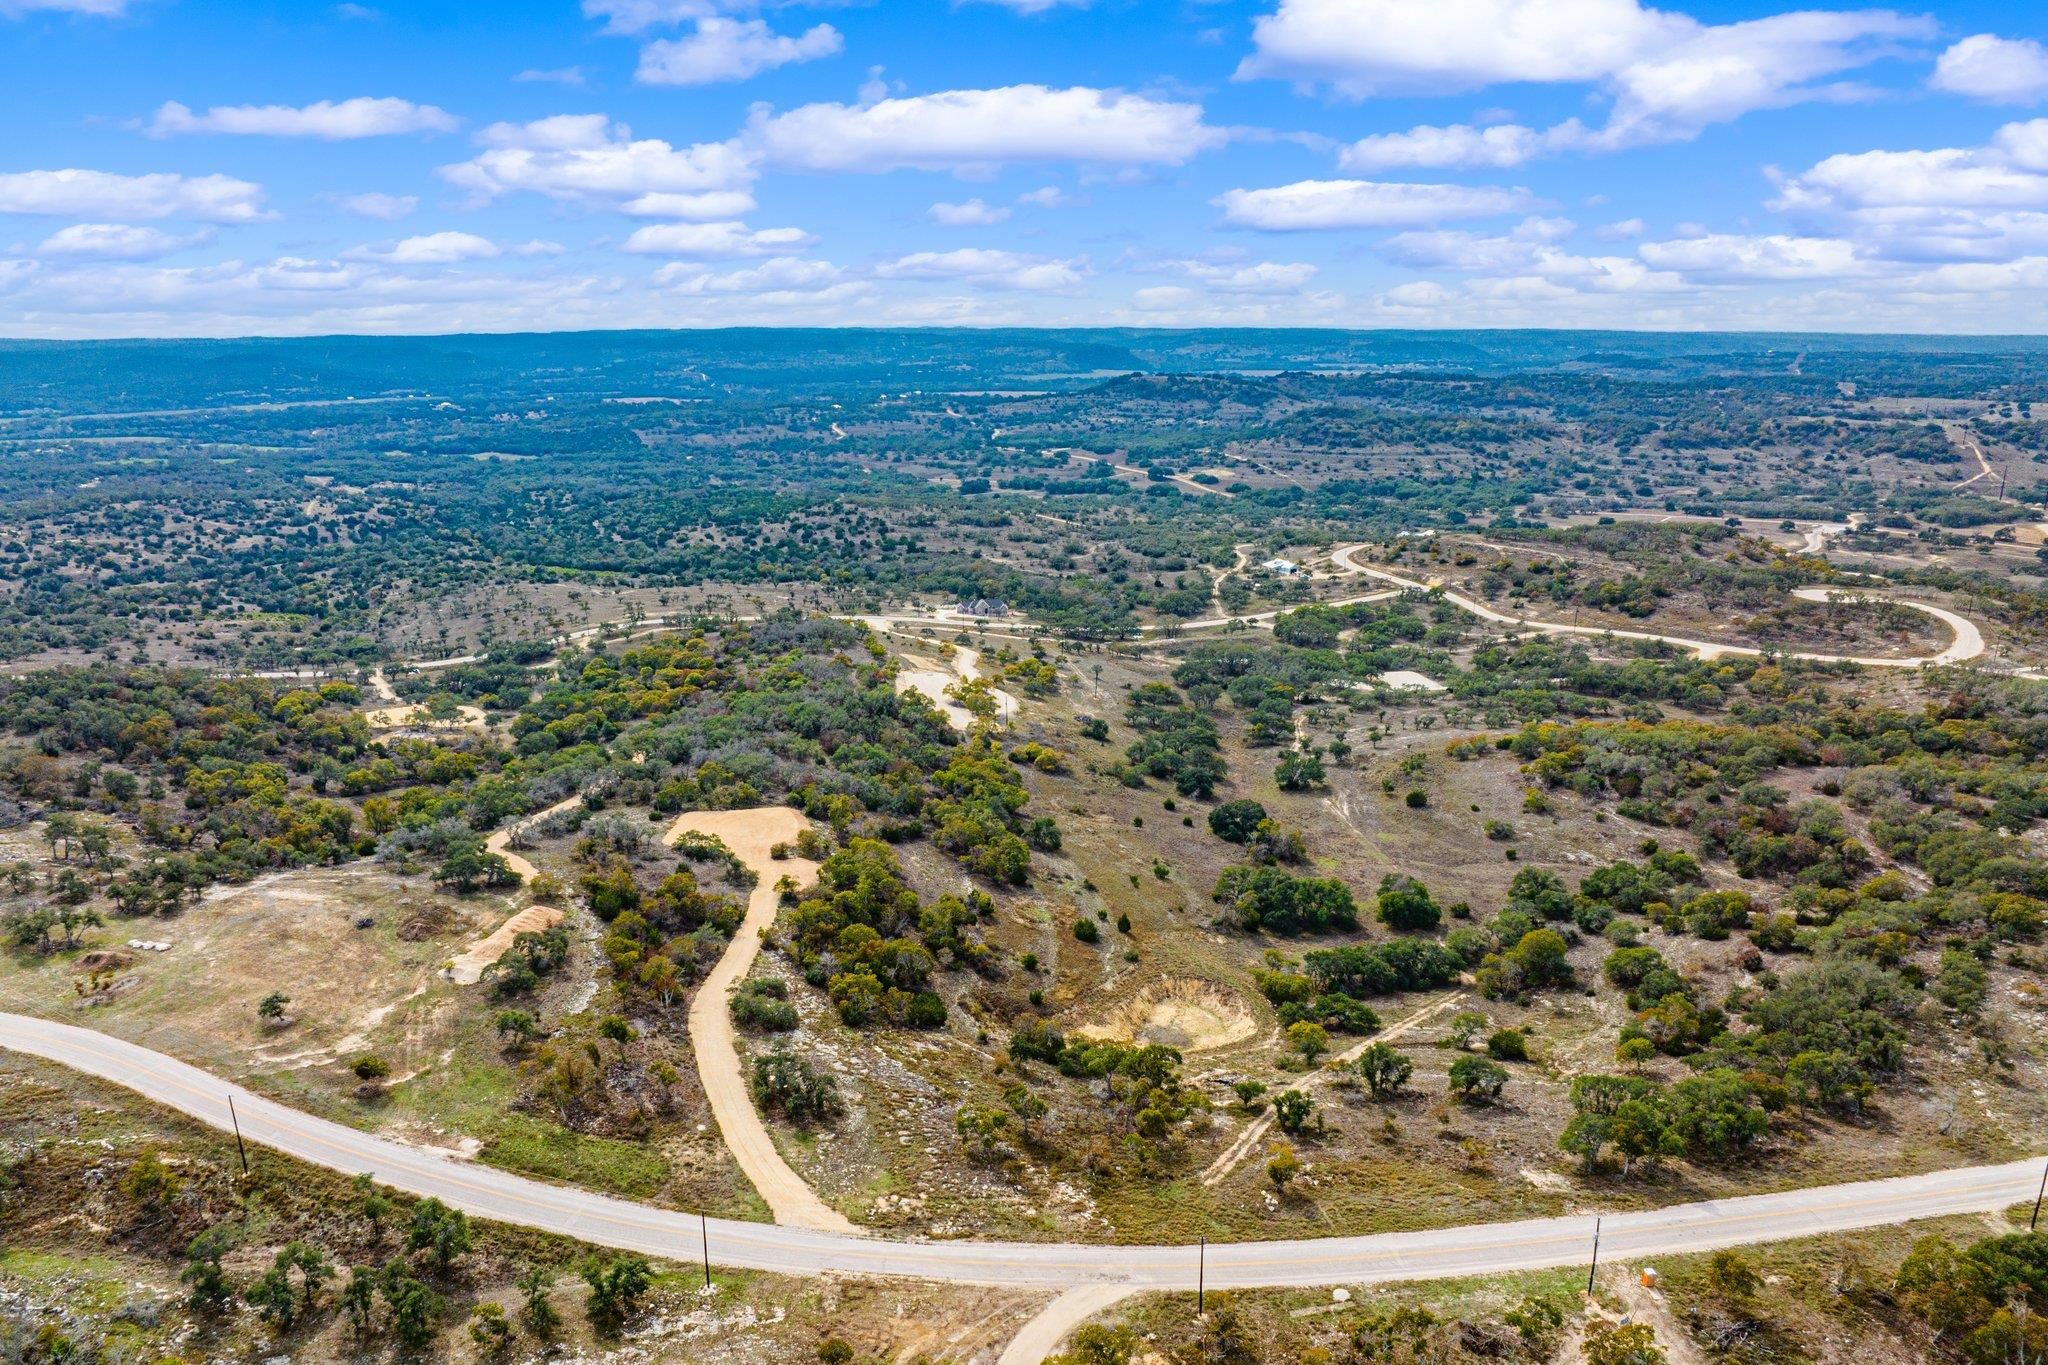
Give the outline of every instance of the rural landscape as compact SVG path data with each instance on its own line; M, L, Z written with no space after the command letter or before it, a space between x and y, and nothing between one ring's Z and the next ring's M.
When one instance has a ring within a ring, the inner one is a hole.
M2047 1112L2048 418L2033 399L2034 343L1832 336L1019 330L0 345L0 1338L13 1360L1381 1362L2034 1361L2048 1346L2048 1236L2032 1231Z

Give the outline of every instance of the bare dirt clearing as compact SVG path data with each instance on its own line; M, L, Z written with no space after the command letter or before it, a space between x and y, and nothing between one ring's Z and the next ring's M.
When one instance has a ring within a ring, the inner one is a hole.
M1143 987L1134 998L1115 1007L1103 1022L1075 1029L1082 1037L1099 1040L1166 1044L1186 1053L1211 1051L1246 1041L1256 1035L1259 1021L1238 996L1214 983L1186 978L1171 978Z
M487 936L475 942L452 960L446 971L448 979L459 985L472 985L480 981L485 970L497 963L511 947L521 933L541 933L564 919L564 912L553 907L536 905L515 912Z

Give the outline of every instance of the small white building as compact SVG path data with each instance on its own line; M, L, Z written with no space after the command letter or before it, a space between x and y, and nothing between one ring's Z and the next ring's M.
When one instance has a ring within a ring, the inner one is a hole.
M1300 566L1296 562L1282 558L1273 558L1262 563L1259 567L1266 572L1283 577L1290 577L1298 575L1301 571Z

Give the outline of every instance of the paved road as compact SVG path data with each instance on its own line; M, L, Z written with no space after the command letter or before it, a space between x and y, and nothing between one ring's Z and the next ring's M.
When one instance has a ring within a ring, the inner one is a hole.
M245 1138L343 1173L367 1172L395 1189L440 1199L478 1216L560 1232L592 1243L685 1261L699 1254L698 1218L522 1177L395 1142L290 1109L160 1053L78 1026L0 1012L0 1048L36 1055L113 1082L220 1129L229 1127L227 1100L232 1093ZM708 1221L710 1256L718 1264L796 1275L835 1272L994 1286L1064 1290L1085 1285L1121 1285L1136 1290L1192 1291L1197 1280L1193 1248L980 1242L902 1242L719 1219ZM2033 1198L2043 1167L2039 1160L1608 1215L1602 1251L1624 1259L1671 1255L2003 1208ZM1211 1246L1206 1261L1207 1285L1217 1288L1311 1286L1486 1275L1580 1263L1590 1250L1591 1218L1569 1217L1395 1234Z

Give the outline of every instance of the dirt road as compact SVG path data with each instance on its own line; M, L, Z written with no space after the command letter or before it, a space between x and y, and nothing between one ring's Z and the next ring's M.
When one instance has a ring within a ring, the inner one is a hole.
M816 879L819 864L800 858L773 859L770 852L776 844L793 842L808 825L803 815L789 806L737 811L692 812L679 817L664 834L664 841L673 846L686 831L715 835L757 876L744 918L731 943L692 998L687 1024L703 1087L728 1149L781 1225L844 1235L858 1235L861 1229L821 1199L783 1159L756 1107L735 1043L729 996L758 956L762 935L772 926L780 900L776 885L785 874L804 887Z
M1685 637L1596 626L1575 625L1507 615L1472 598L1384 570L1358 563L1355 556L1368 547L1350 544L1332 552L1332 561L1342 571L1392 583L1413 592L1437 592L1445 601L1487 621L1514 627L1517 633L1603 636L1661 642L1685 649L1707 660L1727 655L1759 655L1766 652L1757 647L1698 640ZM1799 588L1792 595L1807 601L1849 600L1861 598L1889 601L1927 614L1947 624L1955 634L1951 644L1934 655L1909 658L1846 656L1786 651L1784 657L1815 662L1848 663L1877 668L1910 668L1960 662L1981 656L1986 648L1980 629L1966 618L1945 609L1878 590L1829 586Z

